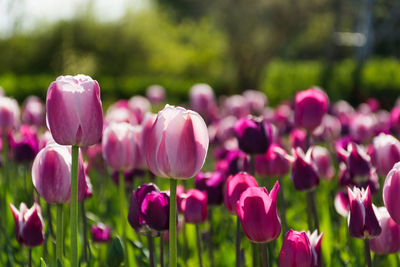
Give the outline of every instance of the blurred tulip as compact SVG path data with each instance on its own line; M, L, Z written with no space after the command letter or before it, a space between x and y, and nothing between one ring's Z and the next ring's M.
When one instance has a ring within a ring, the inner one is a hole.
M195 180L195 185L196 189L203 191L207 194L207 198L209 206L210 205L218 205L222 203L223 201L223 194L224 178L222 174L222 173L215 171L217 172L205 172L207 173L200 172L196 175Z
M156 175L162 177L181 179L191 178L197 174L203 166L208 149L209 141L207 127L201 116L197 113L183 108L167 105L164 109L158 113L157 118L149 135L147 142L145 154L147 163L151 171Z
M177 199L177 209L179 213L183 213L182 202L186 195L185 194L185 188L181 185L177 185L177 191L176 189Z
M149 100L152 103L157 104L162 102L165 101L166 95L165 90L162 86L158 85L150 85L146 90L146 96Z
M319 146L313 146L311 150L311 159L312 161L315 165L319 176L326 179L332 179L335 173L334 169L332 165L330 156L329 152L325 147Z
M234 127L239 144L239 148L246 153L251 154L263 154L267 151L269 146L271 142L272 132L270 127L262 118L248 117L246 118L242 118L237 121Z
M128 123L132 125L136 125L138 124L137 117L133 114L131 109L129 108L128 101L126 100L120 100L115 103L109 107L105 115L105 120L106 124L109 124L113 122L117 123L124 122Z
M235 133L235 129L234 129L237 119L236 117L232 116L227 116L223 118L217 123L213 124L216 128L215 139L220 143L222 143L227 140L231 138L236 136Z
M5 130L9 130L14 129L19 125L20 108L19 110L18 102L15 99L3 96L0 95L0 128Z
M94 169L98 171L103 172L105 171L105 164L102 153L102 145L103 144L99 143L88 147L86 151L86 153L88 164L90 170Z
M258 183L254 177L244 172L241 172L235 175L231 175L227 180L225 185L224 198L225 207L226 207L230 213L235 214L236 212L236 203L239 199L241 195L247 188L252 187L258 187Z
M84 75L78 75L74 76L60 76L55 81L50 84L47 94L46 107L47 123L55 141L62 145L90 146L99 142L101 138L103 129L103 120L102 105L100 97L100 88L97 82L88 76Z
M392 218L396 223L400 225L400 211L399 207L400 201L400 161L393 166L393 167L387 175L384 185L383 190L383 199L388 212Z
M224 115L232 115L236 117L236 118L240 118L245 117L250 114L250 107L246 99L246 98L241 95L234 95L227 97L223 102L223 111Z
M71 168L72 156L69 148L55 144L48 145L37 154L32 166L32 178L33 184L40 196L47 202L53 204L60 204L69 202L71 194ZM79 156L78 181L78 201L82 200L84 197L86 189L86 185L84 167L83 161L81 156Z
M132 114L136 117L136 121L137 121L139 125L143 121L145 114L151 111L151 105L148 99L142 96L134 96L129 99L128 104L129 108L132 112Z
M347 217L349 213L349 199L347 193L348 192L339 191L336 195L334 201L335 210L342 216L347 218Z
M39 97L33 96L29 96L24 102L22 110L22 121L24 124L33 125L40 127L44 125L45 121L45 108L43 103Z
M12 154L15 161L19 163L25 163L33 161L35 157L39 151L39 142L36 129L34 126L22 125L17 132L10 133L9 137L9 141Z
M289 138L291 147L294 148L300 147L301 149L306 150L307 144L307 132L301 129L295 128L290 133Z
M31 248L37 246L41 245L44 241L45 235L44 237L43 224L44 226L43 220L41 214L40 206L35 203L29 210L25 203L20 203L19 211L14 205L10 204L11 211L12 211L15 223L15 229L17 240L20 244Z
M91 232L92 238L94 243L106 243L110 241L111 239L111 228L101 223L97 223L97 224L92 226L91 228Z
M319 89L315 88L310 88L310 89L299 92L296 94L295 103L295 121L297 126L302 127L310 131L311 131L318 127L321 123L327 109L328 99L325 93Z
M102 150L103 156L105 160L109 166L116 170L126 170L131 169L135 166L137 153L136 141L135 132L135 128L131 125L127 123L123 122L121 123L112 123L104 130L104 134L102 140Z
M317 138L321 140L330 141L334 140L340 136L341 132L342 129L340 120L337 118L328 114L325 114L325 115L320 126L314 130L312 134Z
M227 152L225 159L219 160L216 165L216 170L222 172L226 178L230 175L234 175L240 172L246 172L250 171L250 160L249 156L245 153L238 149L236 150L232 150Z
M386 254L397 253L400 249L400 225L396 224L394 220L390 216L386 208L384 207L380 207L375 210L380 224L383 231L376 237L370 240L370 244L371 250L377 254Z
M361 143L369 140L374 136L375 132L375 127L377 122L376 117L372 114L360 114L360 113L352 116L349 125L349 131L350 135L353 139L354 140Z
M395 133L397 137L399 137L400 131L400 106L396 106L391 110L390 115L390 125L391 130Z
M304 231L300 232L295 231L290 229L285 236L282 246L280 254L280 266L301 267L308 267L312 266L314 256L309 239L307 235Z
M277 127L280 134L285 134L289 132L292 128L294 123L293 115L293 111L291 107L288 103L281 103L275 110L273 118L273 122Z
M47 145L52 143L56 143L53 138L50 132L50 131L46 130L39 138L39 151L45 147Z
M145 152L147 148L147 140L149 136L154 123L156 119L156 115L152 113L146 113L143 120L141 124L142 129L140 135L140 141L139 143L142 154L143 161L143 165L142 167L148 168L147 163L145 157Z
M311 154L312 148L309 149L305 156L301 148L297 147L294 151L294 160L292 166L291 178L293 182L296 189L302 191L309 191L316 187L319 183L319 176L318 176L315 164L311 160Z
M337 151L345 161L347 168L351 176L358 181L362 181L367 180L370 174L371 168L371 159L369 155L368 155L363 147L356 144L352 142L350 142L347 147L347 150L340 149Z
M369 187L365 190L354 187L352 191L348 186L349 205L350 211L348 217L348 224L349 232L352 237L363 239L370 239L380 234L382 230L376 215L372 204L371 195Z
M212 88L207 84L201 83L193 85L190 89L189 95L190 101L190 106L193 110L197 112L202 116L208 121L212 121L214 113L216 110L217 106L216 104L214 92Z
M267 97L263 92L255 90L247 90L243 92L243 95L247 101L250 108L251 113L254 115L260 115L263 111L268 102Z
M84 199L88 199L92 197L93 193L93 187L89 176L86 174L85 178L86 184L86 188L84 196Z
M267 152L263 155L258 155L255 159L255 165L256 173L263 176L272 177L276 177L280 178L285 176L290 170L290 166L292 159L286 152L283 148L276 144L271 144Z
M250 241L258 243L270 242L278 238L281 232L281 223L277 208L277 197L279 189L279 184L277 181L269 194L264 187L249 187L242 193L236 204L236 211L243 227L244 232Z
M307 235L309 239L312 253L313 254L312 261L312 267L321 267L322 265L321 245L322 239L324 233L322 233L318 235L318 231L316 230L313 231L315 232L311 233L308 231L307 230Z
M391 135L382 133L373 139L373 152L371 156L371 160L377 171L379 175L387 175L389 171L393 168L394 164L400 161L400 142L396 138Z
M186 192L185 196L182 201L182 205L183 213L185 218L185 222L195 224L200 224L205 222L207 218L208 213L207 208L207 194L197 189L191 189Z
M169 228L169 211L170 201L168 193L162 192L153 191L146 194L141 205L141 213L145 222L150 228L158 233L163 231L167 231Z

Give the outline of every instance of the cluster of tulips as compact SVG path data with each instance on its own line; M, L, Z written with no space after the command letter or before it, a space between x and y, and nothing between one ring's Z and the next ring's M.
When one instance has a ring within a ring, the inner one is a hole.
M320 225L320 214L325 205L317 205L316 196L320 183L336 183L339 190L330 195L337 213L347 219L348 232L351 237L364 240L365 265L372 266L371 249L376 255L395 253L400 250L400 159L400 141L396 138L400 133L400 103L389 112L380 109L378 100L370 99L355 109L344 100L331 104L322 89L316 87L298 92L292 102L284 102L274 109L268 106L265 93L249 89L241 95L222 97L218 103L211 87L206 84L196 84L190 90L188 108L167 105L157 114L150 113L162 105L167 95L161 86L150 86L147 91L147 97L134 96L128 100L120 100L110 106L104 116L98 83L87 75L59 76L49 87L45 104L37 97L28 97L24 103L21 116L18 103L10 97L0 95L0 125L2 137L2 214L6 213L6 206L10 207L15 223L16 238L20 244L28 248L28 265L39 264L39 259L32 259L32 249L43 244L46 238L44 228L45 220L53 232L50 208L56 207L56 226L54 255L46 259L51 266L78 266L82 263L90 264L87 231L88 225L84 201L89 201L103 182L98 178L92 180L101 184L93 187L90 178L100 173L114 181L118 187L119 209L120 216L117 237L113 239L111 254L121 252L122 257L106 262L110 266L140 266L133 255L140 245L146 244L149 253L145 255L149 266L156 266L157 253L161 267L166 259L169 266L177 267L179 257L186 249L185 224L194 224L196 232L198 265L203 266L203 249L207 249L209 266L216 266L216 260L214 235L216 234L214 213L222 211L217 207L223 204L231 216L236 216L235 263L237 267L252 261L253 266L316 267L325 265L322 253L324 229ZM25 189L32 207L20 202L19 208L8 202L7 191L14 183L9 167L12 162L20 164L27 173L31 172L32 182L35 192ZM285 197L293 189L284 187L283 179L289 175L294 189L303 193L306 200L308 229L297 229L296 222L287 220L287 210L297 208L289 206ZM109 243L116 231L98 221L91 226L92 243ZM242 231L251 243L252 253L251 261L245 258ZM279 255L274 255L272 246L276 246L278 237L282 237ZM373 196L383 199L384 206L376 207L372 202ZM184 245L178 247L177 232L184 232ZM169 256L164 258L164 242L169 241ZM154 247L155 236L160 238L159 255ZM48 212L43 217L41 209L45 204ZM136 232L135 241L128 232L132 229ZM100 264L105 262L100 252L97 259ZM201 227L207 223L205 239ZM164 182L161 178L169 178L169 188ZM66 229L71 236L65 243ZM78 247L83 246L81 258ZM63 214L68 206L70 214ZM78 201L82 212L79 217Z

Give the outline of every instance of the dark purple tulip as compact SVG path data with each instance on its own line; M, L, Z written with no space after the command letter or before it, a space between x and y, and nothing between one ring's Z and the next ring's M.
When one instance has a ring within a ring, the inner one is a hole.
M130 202L128 216L128 220L133 229L137 232L140 232L145 231L146 223L144 216L141 211L142 204L144 199L146 195L152 192L160 192L157 186L153 184L143 184L133 191L130 198Z
M167 231L169 228L169 215L170 199L168 193L162 192L152 191L145 196L141 205L141 213L146 224L153 230L157 232Z
M319 177L315 166L312 162L310 157L311 151L310 149L305 156L301 148L296 148L294 151L294 161L292 164L292 169L291 178L293 182L296 189L302 191L307 191L311 190L316 187L319 183Z
M296 94L295 103L295 121L297 126L304 128L311 131L318 127L321 123L327 109L328 99L326 95L322 90L315 88L310 88L310 89L299 92Z
M22 125L18 131L13 133L9 135L9 141L12 154L15 161L21 163L25 163L33 161L35 157L39 151L39 142L36 129L34 126Z
M184 216L187 223L198 224L204 223L206 221L208 213L207 208L207 194L197 189L191 189L186 192L185 197L182 201L182 207Z
M239 199L241 195L247 188L252 187L258 187L257 180L252 176L244 172L241 172L233 176L231 176L227 179L224 194L224 203L226 207L230 213L235 214L236 212L236 203Z
M209 172L205 173L201 172L196 175L195 180L195 187L200 190L206 192L208 200L208 204L211 205L218 205L222 203L223 201L223 192L224 178L221 172Z
M239 144L239 148L246 153L251 154L263 154L267 151L269 146L271 143L272 134L271 127L261 118L249 117L247 118L242 118L237 121L235 125L235 130L236 134Z
M264 176L271 177L282 177L286 175L290 171L290 167L292 159L286 152L283 148L276 144L271 144L268 150L264 155L260 155L256 156L255 163L256 174L257 173Z
M349 232L352 237L363 239L369 239L379 235L382 230L376 215L372 204L371 195L369 187L368 186L366 190L355 187L352 191L348 186L348 191L350 211L348 219L348 224Z
M250 160L248 155L240 150L232 150L227 153L227 154L225 159L218 161L216 166L216 170L222 172L226 177L230 175L234 175L242 171L249 171L250 169Z
M307 144L307 132L301 129L296 128L291 131L289 137L291 147L294 148L300 147L301 149L306 150Z
M16 236L19 243L28 247L33 247L41 245L44 241L43 220L41 216L41 211L39 205L35 203L29 210L25 203L21 203L19 210L12 204L9 204L15 221L16 231Z
M111 239L111 228L101 223L97 223L97 224L92 226L91 228L91 232L92 238L94 243L106 243L110 241Z
M342 158L344 158L348 170L351 176L358 180L362 181L367 180L371 170L371 159L364 149L364 148L352 142L350 142L347 147L347 150L340 150L338 151Z

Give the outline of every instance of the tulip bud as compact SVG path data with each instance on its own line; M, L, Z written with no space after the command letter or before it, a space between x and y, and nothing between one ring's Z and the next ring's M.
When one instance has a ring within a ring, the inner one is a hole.
M19 108L18 103L15 99L3 96L0 95L0 128L3 129L10 130L16 128L19 124L19 120L20 112Z
M380 224L382 228L382 232L376 237L370 240L370 246L371 250L377 254L389 254L398 252L400 249L400 225L396 224L394 220L390 216L386 208L385 207L381 207L376 209L376 214L378 218Z
M14 219L16 228L16 236L19 243L26 246L31 248L37 246L41 245L44 241L43 220L41 214L40 206L35 203L29 210L25 203L21 203L19 210L12 204L9 205L13 214Z
M22 125L18 132L14 132L9 135L9 140L11 151L16 162L21 163L32 162L39 151L39 141L37 135L37 131L35 127L30 126L26 125Z
M33 125L40 127L44 125L45 119L45 109L41 99L35 96L29 96L25 101L23 105L22 112L22 120L24 124Z
M133 114L136 118L136 120L140 125L143 120L145 115L145 114L151 111L151 105L148 99L142 96L134 96L129 99L128 105Z
M392 169L388 174L385 180L383 191L383 199L388 212L394 221L398 224L400 224L400 211L399 207L400 199L400 162L394 165Z
M158 85L150 85L146 90L146 96L149 100L152 103L156 104L160 103L164 101L166 97L165 89L162 86Z
M175 107L167 105L164 109L158 113L157 118L148 137L145 154L147 163L151 171L156 175L161 177L181 179L190 178L196 175L200 170L204 163L208 148L209 142L207 127L204 121L198 113L179 107Z
M113 169L118 170L125 170L132 169L135 164L137 151L136 144L135 130L133 126L127 123L124 122L120 123L111 123L104 131L104 135L102 141L102 150L103 156L105 160Z
M99 223L97 224L92 226L91 228L91 232L92 238L94 243L106 243L110 241L111 239L111 228L101 223Z
M368 186L366 190L355 187L352 191L348 186L348 191L350 212L348 218L348 222L349 232L352 237L363 239L369 239L379 235L382 229L377 218L372 204L371 195L369 187Z
M372 162L376 169L379 175L386 175L391 170L395 163L400 162L400 142L396 138L391 135L382 133L373 139L373 152L371 156Z
M207 208L207 194L201 191L196 189L192 189L187 191L183 200L182 201L182 207L184 216L187 223L198 224L204 223L207 218L208 213Z
M211 205L218 205L222 203L223 201L223 193L224 179L222 173L218 172L208 172L206 173L200 172L196 175L195 180L195 185L196 189L206 192L207 196L208 204Z
M328 99L325 93L319 89L313 88L296 93L295 101L295 119L296 125L304 128L311 131L318 127L321 123L327 109Z
M333 178L334 174L334 169L331 163L331 160L329 152L325 147L319 146L313 146L311 150L311 159L314 164L315 164L317 171L318 175L327 179L329 179Z
M103 119L102 106L100 96L100 88L97 82L88 76L84 75L77 75L75 76L60 76L55 81L50 84L47 94L46 107L47 123L55 141L62 145L68 145L89 146L98 143L102 136L103 124Z
M250 117L246 118L242 118L237 121L235 125L235 129L236 135L238 139L239 144L239 148L246 153L251 154L263 154L267 151L269 146L271 142L272 132L270 126L261 118Z
M232 175L227 179L224 194L224 202L226 207L230 213L235 214L236 212L236 203L239 199L241 195L247 188L252 187L258 187L258 183L254 177L244 172L241 172L233 176Z
M289 172L290 168L291 158L286 152L283 148L276 144L271 144L267 152L263 155L257 155L255 161L255 165L256 173L270 177L283 177Z
M304 231L300 232L295 231L290 229L287 233L284 239L281 250L280 257L280 266L301 267L308 267L312 266L313 260L313 254L308 236Z
M53 204L60 204L69 202L71 194L71 168L72 156L69 148L55 144L48 145L37 154L32 166L32 178L33 184L40 196L47 202ZM86 188L85 174L83 161L81 155L79 155L78 184L78 199L79 201L83 199L85 194Z
M277 211L277 197L279 189L279 184L277 181L269 194L264 187L248 187L242 194L236 204L236 211L243 227L244 232L250 241L257 243L269 242L277 239L281 232L281 223L279 215Z
M312 148L308 150L308 151L306 156L300 147L294 150L294 156L295 158L293 164L292 162L292 167L291 178L293 182L296 189L302 191L307 191L311 190L316 187L319 183L319 177L317 173L315 165L311 162L311 152Z
M141 212L146 223L151 229L157 232L167 231L169 228L169 215L170 199L168 194L163 192L152 191L147 194L144 198L141 207Z

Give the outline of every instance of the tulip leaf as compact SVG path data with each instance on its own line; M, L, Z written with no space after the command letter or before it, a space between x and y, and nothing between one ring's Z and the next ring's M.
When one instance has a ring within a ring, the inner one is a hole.
M112 241L108 249L107 260L107 265L111 267L116 266L120 266L121 264L124 260L124 251L121 239L117 236Z

